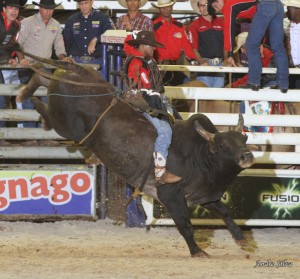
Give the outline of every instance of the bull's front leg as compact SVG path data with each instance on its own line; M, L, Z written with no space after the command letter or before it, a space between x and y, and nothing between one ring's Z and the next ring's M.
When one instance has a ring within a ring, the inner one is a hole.
M172 219L173 219L180 233L184 238L189 248L192 257L209 257L209 255L199 247L195 241L194 236L194 231L189 217L189 213L185 198L181 188L176 185L170 184L168 185L164 185L157 188L158 197L167 209L171 215Z
M50 80L39 75L40 74L35 73L31 78L29 82L20 89L18 93L16 98L16 102L21 103L25 101L26 99L30 98L39 87L42 86L48 87Z
M204 204L202 206L212 212L224 221L229 231L233 237L236 243L241 246L247 246L248 244L244 237L244 236L240 228L234 221L229 214L227 207L220 201Z

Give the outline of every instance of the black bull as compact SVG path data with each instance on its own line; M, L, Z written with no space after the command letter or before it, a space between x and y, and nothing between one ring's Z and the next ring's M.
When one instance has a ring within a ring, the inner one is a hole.
M218 132L215 127L206 116L199 114L193 115L188 121L178 120L173 126L173 136L168 158L167 167L171 172L183 177L182 181L176 184L167 184L156 187L153 171L153 160L152 155L156 132L153 126L139 113L124 101L118 100L112 105L115 89L112 85L103 80L97 72L91 69L65 62L61 62L33 57L39 60L59 67L51 77L37 68L31 81L21 89L17 97L17 101L23 101L31 96L40 85L48 86L48 106L33 97L32 101L44 120L45 127L49 129L53 128L57 133L66 138L80 142L84 139L83 144L88 148L108 167L137 189L145 178L146 181L143 192L161 202L166 207L189 248L192 256L205 257L209 256L195 243L193 229L189 217L188 206L199 204L223 219L233 237L238 244L245 246L246 242L240 229L229 215L226 207L220 200L229 185L240 172L253 164L253 156L246 145L247 137L241 133L244 119L240 116L238 126L234 131ZM47 76L50 80L46 79L40 75ZM149 174L149 165L151 169Z

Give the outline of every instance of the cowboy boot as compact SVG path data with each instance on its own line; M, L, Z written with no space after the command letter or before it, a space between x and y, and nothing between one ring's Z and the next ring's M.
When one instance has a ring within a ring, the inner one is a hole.
M156 152L153 153L154 158L155 170L154 169L155 174L155 178L159 185L172 183L176 183L182 180L182 177L180 177L176 175L166 171L166 160L160 153Z

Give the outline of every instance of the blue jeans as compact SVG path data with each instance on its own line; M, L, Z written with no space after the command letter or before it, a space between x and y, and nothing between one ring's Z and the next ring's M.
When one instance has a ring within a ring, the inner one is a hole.
M168 149L171 143L172 134L172 130L169 123L167 121L161 120L155 117L150 116L148 113L143 113L143 114L152 124L156 129L158 135L155 141L154 147L154 151L160 153L165 158L167 158L168 154Z
M281 89L288 89L289 69L288 60L284 43L284 31L283 27L284 11L283 5L280 0L260 0L249 33L246 44L246 48L249 62L249 77L248 82L252 85L260 85L261 82L262 66L259 46L260 47L263 38L267 29L269 29L269 33L270 45L273 52L277 69L276 82Z
M223 74L213 73L208 75L205 73L203 73L203 75L198 74L196 78L198 80L204 83L209 87L220 88L224 87L225 79L225 75ZM206 61L209 63L209 66L223 66L223 63L220 63L216 65L211 63L210 61Z

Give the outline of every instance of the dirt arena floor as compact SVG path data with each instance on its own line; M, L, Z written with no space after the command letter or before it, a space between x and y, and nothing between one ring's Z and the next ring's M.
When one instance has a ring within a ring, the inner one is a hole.
M10 222L0 222L0 278L27 278L36 279L53 278L57 279L124 278L178 278L182 279L205 278L236 278L240 279L249 278L257 279L264 278L300 278L300 228L256 228L244 232L252 244L253 248L244 250L235 244L227 230L223 229L210 230L197 228L196 233L197 242L212 256L208 259L190 258L185 242L174 227L158 227L152 228L148 231L138 228L125 228L124 224L116 224L110 220L99 220L95 222L85 221L64 221L53 223Z

